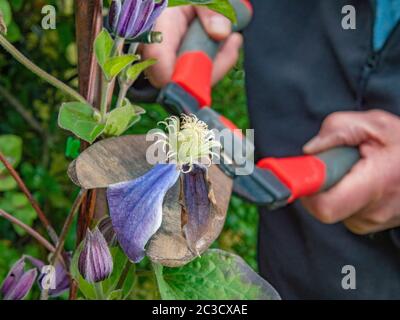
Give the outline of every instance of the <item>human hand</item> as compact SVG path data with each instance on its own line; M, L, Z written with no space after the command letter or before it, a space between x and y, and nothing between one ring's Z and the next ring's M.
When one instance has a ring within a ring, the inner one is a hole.
M232 27L230 21L225 17L206 8L189 6L167 8L157 21L154 30L163 30L164 41L160 44L154 44L143 46L141 52L142 56L146 59L150 58L154 58L158 60L157 64L147 70L146 74L153 86L160 88L166 85L169 81L173 73L179 47L193 19L198 16L206 30L213 39L220 41L225 41L214 61L214 65L212 83L215 84L234 66L238 59L239 55L239 50L243 42L242 36L238 33L232 33Z
M387 112L379 110L373 110L364 112L338 112L328 116L324 122L318 135L304 146L304 153L313 154L335 147L344 145L353 146L358 146L362 158L342 180L328 191L301 200L310 213L323 223L332 224L342 221L349 230L357 234L367 234L400 226L400 118Z

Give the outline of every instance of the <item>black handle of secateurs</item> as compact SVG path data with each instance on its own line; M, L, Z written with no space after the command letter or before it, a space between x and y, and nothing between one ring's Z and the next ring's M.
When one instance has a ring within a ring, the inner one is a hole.
M327 190L333 186L341 180L352 168L360 159L360 154L358 149L353 147L339 147L321 153L315 156L325 163L326 167L326 178L323 186L321 191Z

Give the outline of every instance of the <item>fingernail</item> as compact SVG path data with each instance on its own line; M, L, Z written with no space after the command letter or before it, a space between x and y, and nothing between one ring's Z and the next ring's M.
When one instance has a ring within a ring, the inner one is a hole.
M231 30L231 25L228 19L224 17L219 15L215 15L210 18L210 22L209 25L212 32L219 35L223 36L227 36L230 34Z
M316 148L317 150L317 148L320 143L321 139L318 137L316 137L312 139L304 145L303 149L305 153L313 153Z

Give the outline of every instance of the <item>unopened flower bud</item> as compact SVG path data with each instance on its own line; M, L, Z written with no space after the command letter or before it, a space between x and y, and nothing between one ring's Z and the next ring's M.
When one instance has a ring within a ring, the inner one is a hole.
M156 20L168 4L168 0L162 0L158 2L154 0L113 0L111 4L108 19L109 26L117 36L124 38L134 38L146 32L151 30Z
M31 269L25 272L24 270L25 264L24 258L22 258L16 262L6 277L2 284L0 288L1 295L4 300L22 300L30 291L37 276L37 269Z
M92 233L89 229L86 236L84 241L83 248L80 254L78 263L78 267L79 271L86 281L93 283L101 282L102 281L109 277L112 272L113 268L113 262L111 254L106 241L103 235L97 227Z

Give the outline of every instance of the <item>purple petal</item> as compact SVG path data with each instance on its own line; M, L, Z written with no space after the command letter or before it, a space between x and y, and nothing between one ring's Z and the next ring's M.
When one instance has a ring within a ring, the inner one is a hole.
M52 297L56 297L60 295L70 288L70 277L66 271L64 266L61 262L57 262L55 266L55 289L49 289L48 294ZM42 281L46 274L41 273L43 268L46 264L42 261L31 256L24 256L34 267L38 269L39 275L38 280L38 284L41 290L43 290L42 285ZM68 253L64 256L64 260L67 265L67 268L69 268L70 262L72 257L72 253Z
M138 36L147 24L151 16L155 6L155 4L154 0L143 0L140 5L139 12L139 13L135 22L135 23L131 24L128 29L127 34L129 38L133 38Z
M41 270L46 264L42 261L38 259L28 255L24 255L23 258L27 259L33 266L39 270L39 273Z
M153 11L150 16L147 20L146 22L138 32L138 34L141 34L148 31L152 29L153 26L157 19L165 8L166 8L168 4L168 0L162 0L158 3L156 3L154 8Z
M134 24L136 20L140 10L139 10L142 0L125 0L122 7L121 12L118 23L117 30L117 34L122 37L124 37L124 38L128 36L128 29L131 28L132 24Z
M121 12L122 4L121 5L121 0L113 0L110 7L109 12L108 19L108 23L111 29L114 31L116 30L118 24L119 16Z
M107 243L99 229L96 227L93 233L89 230L84 241L83 248L79 256L78 264L78 268L81 274L88 282L93 283L99 282L104 280L109 277L112 271L113 267L113 261Z
M70 288L70 278L66 271L64 267L61 263L57 263L55 268L56 270L56 285L55 289L50 289L48 294L52 297L56 297L60 295L66 291Z
M198 255L198 251L196 247L197 242L201 239L207 230L210 223L211 213L211 205L209 197L209 189L207 175L207 169L198 165L194 165L192 170L188 173L184 174L183 189L187 219L187 224L183 227L189 248Z
M78 264L78 269L81 275L82 275L85 279L88 272L87 270L89 267L88 268L89 260L89 254L90 249L88 244L89 240L89 237L91 237L91 234L89 230L88 229L85 239L82 241L84 241L82 250L79 255Z
M134 262L138 262L142 260L145 254L144 248L150 238L154 235L161 225L162 219L162 206L165 195L170 188L175 184L178 179L180 174L175 165L171 164L159 164L152 169L140 178L128 182L112 185L107 191L107 195L111 219L119 242L126 255Z
M157 18L161 13L168 5L168 0L161 0L157 3L155 3L155 6L152 15L155 15Z
M3 296L5 296L11 292L19 280L22 276L24 272L25 263L24 258L19 259L12 267L8 274L4 280L1 286L0 291Z
M32 287L35 280L37 276L37 270L35 269L31 269L22 275L21 277L11 291L4 295L4 300L22 300L29 292Z

